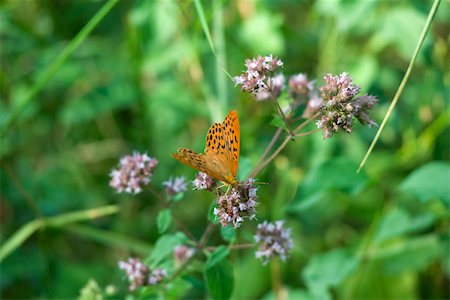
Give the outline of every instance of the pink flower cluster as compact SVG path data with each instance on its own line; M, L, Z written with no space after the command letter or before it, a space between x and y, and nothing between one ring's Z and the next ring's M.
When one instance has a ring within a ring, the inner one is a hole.
M324 76L324 84L320 89L321 95L323 102L321 107L322 117L318 120L316 124L318 128L322 128L324 133L324 138L328 138L341 129L350 134L353 128L353 118L357 119L364 125L372 126L377 124L370 118L368 113L378 102L377 98L368 94L358 97L356 97L360 91L360 87L354 84L352 78L345 72L337 76L328 75Z
M132 155L128 155L121 158L118 169L112 170L110 174L111 179L109 183L111 187L120 193L123 192L136 194L142 191L142 187L149 184L151 180L153 170L159 162L155 159L149 157L146 153L142 154L136 152Z
M217 181L212 177L202 172L199 172L193 182L193 189L196 190L206 190L211 191L216 187L217 183Z
M184 177L180 177L170 178L170 179L162 183L165 187L166 193L170 196L172 196L176 194L181 193L187 190L187 183Z
M129 258L127 262L119 261L118 265L120 269L125 271L130 284L129 288L131 292L141 286L152 285L156 285L164 280L167 276L167 270L158 268L151 270L143 263L139 259L135 258Z
M273 74L278 68L283 66L283 62L278 58L274 57L271 55L262 57L259 54L258 57L251 59L245 59L245 65L247 69L244 71L242 75L234 77L235 85L242 85L242 90L248 93L254 94L257 100L276 99L279 95L284 87L285 80L282 74L274 76Z
M268 260L273 257L278 256L284 261L292 248L293 248L293 242L290 236L290 229L284 229L284 221L278 221L271 223L264 221L263 223L258 225L258 229L256 234L254 237L255 241L259 244L259 249L255 254L257 258L262 260L263 264L267 264Z
M246 217L253 219L256 215L256 207L258 204L258 197L256 193L257 189L254 185L254 179L250 178L246 181L239 184L236 188L232 188L229 193L219 196L216 201L217 207L215 207L213 212L219 219L220 224L223 226L233 225L235 229L238 228Z

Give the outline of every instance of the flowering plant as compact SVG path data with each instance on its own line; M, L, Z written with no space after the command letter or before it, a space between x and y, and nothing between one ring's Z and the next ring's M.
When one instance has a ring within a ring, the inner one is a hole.
M202 260L202 253L206 253L205 277L212 297L225 298L230 297L230 291L218 288L214 276L219 271L221 284L230 284L228 277L222 272L230 251L240 249L256 247L255 258L260 259L264 266L278 257L283 262L289 259L295 244L286 220L279 220L274 222L264 221L259 223L252 243L236 243L236 236L244 222L258 221L257 207L261 205L255 178L282 150L287 142L322 130L325 139L340 131L351 133L353 129L353 119L355 118L365 125L376 125L367 112L378 102L374 96L357 96L361 88L354 83L347 72L336 76L328 74L324 76L324 84L317 89L315 81L309 80L305 74L299 73L290 77L286 87L285 75L280 72L283 62L273 55L259 56L245 61L246 70L239 76L234 77L235 85L241 85L243 91L253 95L256 101L272 101L278 114L278 130L258 163L247 178L227 187L218 183L216 179L202 172L198 173L192 183L192 190L209 192L216 198L211 204L209 222L200 239L196 238L178 216L170 209L175 200L188 191L188 181L182 176L170 178L162 183L166 196L160 194L149 186L158 161L145 154L135 153L120 160L119 168L112 171L110 184L117 192L121 192L136 194L148 189L162 200L165 208L158 216L158 226L160 233L164 234L158 242L160 246L153 250L158 260L150 259L147 263L138 258L130 258L126 261L120 261L119 266L126 274L130 291L142 289L170 290L173 282L177 282L179 276L188 272L188 267L194 260ZM208 246L208 241L217 223L221 228L222 239L231 243L226 247L222 245L216 246ZM286 140L267 158L282 130L287 132ZM180 231L174 235L165 234L174 220ZM307 124L315 120L317 128L306 132L300 132ZM162 260L157 251L170 251L174 254ZM290 100L281 106L279 100L283 93L287 94ZM298 108L303 108L301 114Z

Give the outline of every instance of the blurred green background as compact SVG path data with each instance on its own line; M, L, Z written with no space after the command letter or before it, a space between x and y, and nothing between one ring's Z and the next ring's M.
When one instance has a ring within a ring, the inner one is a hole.
M169 157L179 146L187 146L198 151L204 148L205 134L211 122L221 120L231 107L239 112L241 127L241 172L255 165L276 130L270 123L274 111L271 103L255 101L235 87L223 69L235 77L244 69L244 59L273 53L284 61L284 75L305 73L320 85L324 74L348 72L364 92L375 95L380 99L373 118L380 123L399 85L417 43L432 1L200 1L216 52L214 57L193 1L109 1L112 7L89 34L81 37L73 52L51 73L48 68L59 61L57 57L107 1L17 1L2 1L0 10L1 60L0 87L0 125L5 132L1 139L1 184L0 215L2 244L26 223L42 217L63 216L61 221L37 231L1 261L0 280L1 298L74 298L92 277L103 287L113 284L118 291L115 297L123 297L127 288L116 262L132 254L146 256L157 238L156 217L162 205L149 191L136 196L117 194L108 186L110 170L117 165L119 157L137 150L160 160L151 183L156 190L163 190L162 182L173 176L183 175L192 180L195 172ZM450 196L449 135L449 65L450 3L444 0L440 6L403 94L363 172L357 175L355 171L377 130L356 125L353 135L337 134L325 141L320 133L299 139L289 145L258 177L271 184L259 188L258 221L284 219L292 230L295 248L287 264L280 265L283 283L291 299L449 299L449 212ZM234 299L271 298L270 269L254 259L254 249L233 252L231 259L235 277ZM204 228L211 194L190 191L173 208L197 238ZM64 214L118 204L117 213L72 223ZM192 284L186 288L185 298L205 297L204 285ZM250 241L257 221L246 222L239 232L241 241ZM216 229L211 244L223 243ZM202 275L194 272L193 277L201 281Z

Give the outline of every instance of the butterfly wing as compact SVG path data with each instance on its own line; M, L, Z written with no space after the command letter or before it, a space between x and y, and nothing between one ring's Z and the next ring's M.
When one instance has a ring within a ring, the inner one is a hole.
M220 167L217 166L215 160L212 160L205 155L207 154L198 153L190 149L184 148L179 148L178 153L172 154L172 157L185 164L197 170L215 178L221 181L226 181L225 177L220 173Z
M240 152L240 126L237 111L233 110L229 112L222 125L223 138L226 152L228 156L227 160L229 161L229 166L230 166L233 177L236 177Z
M234 185L238 182L236 176L238 165L240 146L240 132L238 116L236 111L232 110L227 116L223 123L215 123L209 128L206 139L206 144L204 154L198 153L192 150L184 148L178 149L178 153L171 155L181 162L191 167L207 174L219 180L229 184Z

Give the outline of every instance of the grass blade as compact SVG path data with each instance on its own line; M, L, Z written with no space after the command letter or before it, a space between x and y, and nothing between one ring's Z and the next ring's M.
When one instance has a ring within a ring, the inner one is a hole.
M79 221L94 219L107 215L113 214L118 212L118 205L111 205L92 209L67 213L52 217L48 217L34 220L24 225L17 231L4 243L0 249L0 262L16 249L32 235L36 231L50 226L57 227Z
M418 54L421 48L425 38L439 5L441 0L435 0L426 20L425 24L414 52L404 76L397 91L379 128L370 146L357 170L358 174L365 164L372 151L380 136L398 101L408 80L415 62Z

